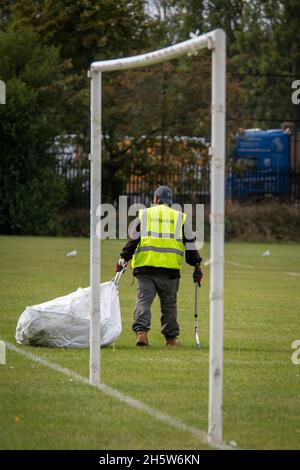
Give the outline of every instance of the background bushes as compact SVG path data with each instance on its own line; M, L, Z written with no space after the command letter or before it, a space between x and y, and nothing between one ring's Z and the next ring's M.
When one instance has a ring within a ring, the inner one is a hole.
M246 205L235 203L227 202L226 206L225 227L225 236L226 240L256 241L266 242L279 241L300 241L300 219L299 208L289 204L282 204L275 201L271 202L263 202L253 205Z

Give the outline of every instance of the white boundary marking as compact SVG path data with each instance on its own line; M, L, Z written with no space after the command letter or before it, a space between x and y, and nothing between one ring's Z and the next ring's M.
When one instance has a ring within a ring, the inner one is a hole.
M237 263L235 262L225 261L225 263L233 266L239 267L254 268L254 266L245 264Z
M7 349L15 352L33 361L51 369L57 372L59 372L79 382L97 389L106 395L111 397L135 409L148 414L153 418L168 425L177 430L188 433L208 446L224 450L232 450L237 448L235 447L225 444L220 446L209 444L207 434L203 431L197 428L187 425L181 421L173 418L170 416L159 411L154 408L115 389L105 384L90 385L88 377L86 378L75 372L69 369L48 361L35 354L17 347L12 343L5 341Z
M287 272L285 273L291 276L295 276L300 277L300 273L294 272Z
M282 360L261 360L256 361L237 359L228 359L223 361L224 365L251 366L260 366L264 367L272 365L282 365L286 366L290 364L290 357L289 360L284 361ZM171 358L167 360L170 362L175 363L179 363L178 364L183 362L183 360L176 358ZM197 364L208 364L210 359L206 358L208 359L203 359L197 360ZM149 362L149 358L145 358L144 362L146 363Z
M225 261L225 263L230 265L238 267L242 267L256 269L255 266L239 263L229 261ZM286 274L291 276L300 277L300 273L298 272L283 272Z

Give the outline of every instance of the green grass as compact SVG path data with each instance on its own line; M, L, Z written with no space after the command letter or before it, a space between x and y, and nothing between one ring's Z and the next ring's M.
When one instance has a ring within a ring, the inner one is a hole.
M299 245L226 244L225 292L224 409L223 416L225 441L235 440L241 448L274 449L300 449L300 366L291 364L292 341L300 338L300 317L299 278L286 272L300 272L300 258ZM90 387L71 381L68 377L28 360L14 352L7 351L7 365L0 365L0 449L198 449L206 447L189 434L177 431L139 411L134 410ZM184 266L179 293L179 320L181 327L182 349L165 350L159 327L159 304L156 299L153 306L153 321L148 349L136 350L131 326L136 286L131 284L132 278L129 270L123 278L120 289L123 331L114 348L105 348L102 352L102 381L135 398L192 426L207 430L209 297L209 268L205 268L205 278L199 297L200 329L202 349L196 352L193 331L193 298L192 268ZM89 243L87 239L24 237L0 237L0 293L1 297L0 326L0 338L13 342L17 320L26 306L35 304L63 295L89 283ZM59 350L42 348L24 347L25 349L86 376L88 372L88 350ZM103 281L113 277L113 269L123 243L118 241L104 241L102 245L103 261L102 265ZM76 248L79 256L73 258L65 257L65 253ZM201 255L206 259L209 253L209 246L205 245ZM261 255L268 248L272 255L265 258Z

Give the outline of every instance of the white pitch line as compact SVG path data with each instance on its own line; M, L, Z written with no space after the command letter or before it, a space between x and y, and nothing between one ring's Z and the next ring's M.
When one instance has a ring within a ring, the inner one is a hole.
M254 268L254 266L245 264L237 263L235 262L225 261L226 264L229 264L233 266L239 267Z
M227 261L225 261L225 263L233 266L240 267L251 268L255 269L255 267L254 266L240 263L233 262ZM300 273L298 272L284 272L285 274L296 277L300 277Z
M239 365L262 366L279 365L283 365L285 366L290 364L290 362L289 361L275 360L263 360L259 361L243 360L237 360L231 359L233 360L226 360L224 361L224 365L228 364L231 365Z
M5 341L7 349L15 352L29 359L53 370L61 373L79 382L93 387L99 390L106 395L112 397L121 402L124 403L133 408L148 414L153 418L170 426L180 431L188 433L208 446L223 450L232 450L237 448L235 447L225 444L218 446L209 444L207 433L194 427L187 425L181 421L173 418L170 416L159 411L154 408L119 391L105 384L93 385L90 384L88 379L69 369L48 361L28 351L23 350L17 347L12 343Z
M256 366L263 366L263 367L275 365L283 365L285 366L291 364L290 360L282 361L284 360L256 360L250 361L252 360L234 359L227 359L223 360L223 365L227 365ZM182 359L172 358L167 361L169 362L181 364L185 361ZM206 364L210 363L208 358L206 359L197 359L197 364ZM143 360L146 363L150 362L149 361L148 357Z

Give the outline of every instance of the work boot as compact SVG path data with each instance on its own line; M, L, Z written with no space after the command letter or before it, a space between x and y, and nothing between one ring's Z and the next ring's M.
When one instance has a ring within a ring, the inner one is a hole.
M136 341L136 346L148 346L149 344L148 345L147 331L139 331L137 332L136 333L137 336Z
M165 341L166 346L175 347L179 347L181 344L178 338L177 337L173 337L171 338L166 338Z

